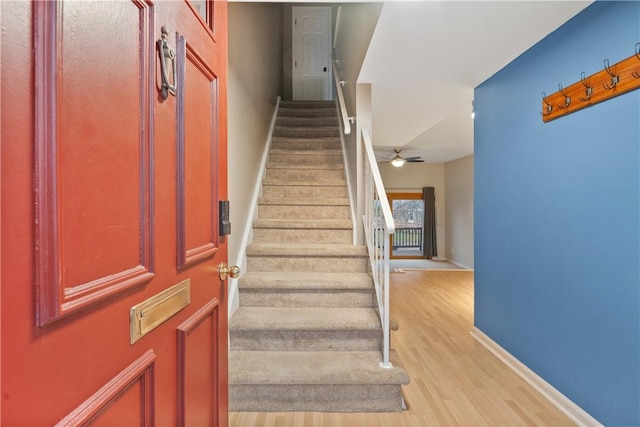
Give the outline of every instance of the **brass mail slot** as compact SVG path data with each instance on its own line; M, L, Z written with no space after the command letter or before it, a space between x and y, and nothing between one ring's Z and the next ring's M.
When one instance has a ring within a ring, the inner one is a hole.
M155 295L143 302L130 308L130 343L133 344L147 334L184 308L190 304L190 279L187 279L160 293Z

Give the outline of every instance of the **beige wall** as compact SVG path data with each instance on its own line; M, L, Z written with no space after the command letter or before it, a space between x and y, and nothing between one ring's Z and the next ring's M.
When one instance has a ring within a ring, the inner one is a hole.
M435 202L436 212L436 232L438 255L440 257L444 257L446 244L445 219L445 213L444 213L446 201L445 192L445 164L415 163L405 163L405 165L399 168L394 167L389 163L380 163L380 169L381 175L385 188L387 192L412 192L421 193L423 187L434 187L436 200Z
M337 67L339 71L340 79L347 82L343 88L348 115L357 117L356 123L352 127L352 133L344 136L346 159L350 174L349 178L354 197L357 197L358 189L357 175L358 169L358 163L364 161L359 149L361 136L360 131L361 127L370 128L371 118L371 88L369 84L357 85L357 79L382 8L382 3L371 4L363 3L361 4L343 4L341 10L341 17L334 57L340 61ZM358 227L359 231L361 228L361 219L363 212L356 212ZM361 232L357 242L362 243Z
M474 202L473 198L474 178L474 156L472 155L445 164L445 191L447 195L445 206L446 252L446 257L459 264L470 268L474 268Z
M229 96L228 103L229 147L228 160L230 215L232 233L229 237L229 262L234 264L238 259L243 231L248 221L247 217L262 155L268 136L269 127L278 96L282 94L282 5L263 3L229 3Z

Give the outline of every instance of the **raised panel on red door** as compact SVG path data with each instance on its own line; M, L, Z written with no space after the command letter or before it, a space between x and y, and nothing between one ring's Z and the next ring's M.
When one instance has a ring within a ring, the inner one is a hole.
M178 366L179 412L178 427L214 425L221 417L219 406L208 405L208 402L215 402L220 400L220 391L218 385L220 374L219 364L220 342L218 338L218 329L220 313L219 301L214 299L178 327Z
M147 282L153 277L152 230L151 135L150 94L153 89L150 66L153 52L151 43L153 15L150 4L135 1L110 3L64 2L39 2L34 4L36 72L35 106L36 110L35 159L36 255L37 323L43 325L131 287ZM120 61L117 72L108 72L116 58ZM107 41L102 50L99 41Z
M191 9L183 11L195 25L186 27L176 26L178 69L177 82L179 89L177 95L177 119L176 140L178 145L177 182L177 265L180 271L189 273L193 280L201 277L199 290L208 289L207 296L214 294L202 307L179 326L178 367L179 425L226 425L228 400L227 383L227 312L225 288L217 276L217 265L227 258L225 237L219 235L218 212L218 200L226 198L226 64L226 2L210 2L206 10L202 2L193 2ZM210 401L218 402L218 406L207 406Z
M67 415L148 349L128 346L128 307L147 290L153 275L151 152L151 107L153 47L153 7L150 3L129 1L109 3L2 2L2 26L6 36L2 37L2 230L2 251L5 255L2 266L2 425L51 425ZM120 62L120 73L112 73L113 64ZM152 400L139 403L152 408Z
M177 209L178 219L177 252L178 268L188 267L215 254L218 246L218 225L216 221L218 212L218 117L218 98L217 79L205 61L187 41L183 35L179 35L177 55L180 63L177 75L177 81L179 89L177 96L177 142L178 146L177 183Z
M226 240L217 236L217 199L226 195L226 4L204 2L205 20L188 2L133 1L101 2L2 2L2 143L1 152L2 218L2 362L0 425L52 425L65 419L72 425L173 425L185 418L179 407L192 383L178 380L178 367L191 373L189 349L209 348L206 380L215 390L208 401L186 409L211 414L212 424L226 425L226 300L215 266L226 258ZM189 304L136 342L130 344L130 308L189 278L191 291ZM166 25L173 49L182 36L184 56L176 58L184 79L180 103L173 97L160 99L158 41L161 25ZM191 331L182 350L176 345L180 327L213 303L217 310ZM183 130L183 160L179 159L177 136ZM185 353L187 365L177 363Z
M116 426L120 425L135 426L155 426L154 394L155 378L154 372L156 356L153 351L149 350L95 393L81 405L59 422L56 426L77 426L81 425L104 426Z

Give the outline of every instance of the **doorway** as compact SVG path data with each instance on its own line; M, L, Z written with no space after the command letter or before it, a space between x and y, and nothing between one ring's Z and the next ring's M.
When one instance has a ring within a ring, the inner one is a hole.
M423 255L424 251L424 201L420 193L387 193L388 198L396 228L394 233L391 237L391 259L422 259L427 258Z
M331 100L331 78L332 74L331 59L331 7L311 7L295 6L291 9L293 13L292 38L293 51L292 72L293 100Z

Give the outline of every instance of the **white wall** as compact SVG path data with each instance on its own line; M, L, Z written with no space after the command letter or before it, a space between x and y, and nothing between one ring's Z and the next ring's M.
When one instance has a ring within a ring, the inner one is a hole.
M446 248L445 257L465 267L474 268L474 262L474 162L474 156L470 155L444 164L445 175L445 189L446 195L445 212Z
M339 69L342 80L347 81L344 87L345 101L350 113L354 115L356 103L356 83L374 31L383 6L381 3L369 4L342 4L341 9L341 17L334 57L340 60Z
M446 244L445 219L444 209L446 204L445 189L445 164L413 163L406 163L401 167L397 168L388 163L380 163L380 169L381 175L385 188L387 192L411 192L422 193L422 187L435 187L436 227L436 234L438 254L439 257L444 257Z
M282 5L262 3L229 3L228 25L229 31L228 144L228 184L230 204L230 218L232 226L232 233L229 237L229 263L238 261L242 234L248 221L247 214L270 124L278 96L282 93Z
M360 131L361 127L371 128L371 88L368 84L361 87L357 83L357 79L382 8L382 3L368 4L361 4L342 4L341 9L341 15L336 44L333 56L340 61L337 66L341 80L347 81L343 88L348 115L357 117L356 124L352 126L351 134L344 136L348 168L350 172L349 180L355 198L358 193L358 184L357 180L358 162L363 161L359 149L361 136ZM356 212L358 228L360 231L362 220L363 211ZM363 243L362 233L359 233L358 243Z
M367 160L366 154L364 150L361 130L365 128L365 131L370 133L371 127L372 112L371 97L371 84L357 84L356 123L352 131L356 133L354 141L345 141L347 156L347 163L351 173L350 178L356 204L357 227L358 227L357 244L364 244L363 221L365 199L364 186L364 180L357 180L358 172L364 170L364 164Z

